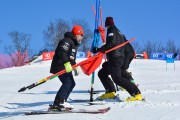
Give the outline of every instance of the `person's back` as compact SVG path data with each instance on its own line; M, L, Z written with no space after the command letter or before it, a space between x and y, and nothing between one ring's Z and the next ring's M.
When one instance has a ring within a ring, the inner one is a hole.
M104 51L109 50L109 49L114 47L118 45L123 43L124 41L123 35L122 35L116 27L117 26L113 25L109 27L108 26L106 40L106 44L102 46L101 50ZM111 61L118 57L122 57L120 58L124 59L124 53L125 47L120 47L122 48L119 48L115 50L108 53L107 52L106 58L107 56L107 60L111 60Z
M133 58L135 53L133 46L132 47L131 43L127 43L125 46L125 50L124 53L126 54L130 54L128 53L132 54L133 52ZM124 36L125 43L127 41L126 37Z

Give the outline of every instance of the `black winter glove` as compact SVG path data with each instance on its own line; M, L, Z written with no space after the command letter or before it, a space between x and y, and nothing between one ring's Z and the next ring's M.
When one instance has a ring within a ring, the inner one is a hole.
M102 66L104 68L108 68L108 66L109 66L107 61L103 63Z
M101 48L94 47L93 49L93 53L96 53L101 51Z

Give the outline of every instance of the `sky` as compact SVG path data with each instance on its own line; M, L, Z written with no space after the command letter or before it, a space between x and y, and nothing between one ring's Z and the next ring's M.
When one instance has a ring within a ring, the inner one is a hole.
M37 52L45 48L43 38L43 31L46 30L50 22L54 22L56 20L60 18L69 21L73 18L84 19L87 21L91 29L94 30L95 23L94 16L92 9L92 5L95 5L96 1L94 0L0 0L0 53L5 53L4 48L5 46L9 46L10 42L9 32L16 31L28 34L31 34L31 48ZM169 39L174 41L178 45L180 45L179 34L180 36L180 6L180 0L118 0L101 0L101 4L103 11L103 22L107 16L112 16L116 25L120 30L129 39L135 37L138 42L142 43L145 41L149 40L161 42L165 42Z

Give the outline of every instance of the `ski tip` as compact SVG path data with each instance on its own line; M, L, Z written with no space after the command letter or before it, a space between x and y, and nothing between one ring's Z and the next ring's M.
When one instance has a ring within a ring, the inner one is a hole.
M110 110L111 108L112 107L108 107L107 110Z
M109 108L100 109L98 110L102 113L105 113L109 111L111 108L112 107L107 107Z
M141 100L145 102L146 102L146 98L145 97Z
M22 92L26 90L26 87L24 87L19 90L18 91L18 92Z
M35 115L34 112L26 112L23 114L28 115Z

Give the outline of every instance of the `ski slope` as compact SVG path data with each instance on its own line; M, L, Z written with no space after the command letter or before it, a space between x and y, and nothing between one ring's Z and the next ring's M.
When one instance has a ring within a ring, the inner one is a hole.
M78 103L68 100L75 108L85 108L89 109L111 107L110 111L104 114L80 114L76 113L68 114L43 115L27 116L22 113L29 111L46 110L49 104L52 104L57 91L62 83L56 78L32 89L18 94L18 90L23 87L31 84L37 81L50 75L49 70L51 61L41 61L41 56L30 65L20 67L16 67L4 69L0 70L0 119L7 120L70 120L180 120L180 113L179 115L180 107L180 61L175 61L175 71L174 68L174 64L168 64L167 69L165 61L155 60L149 60L137 59L133 60L130 66L129 71L131 71L136 82L138 84L143 96L146 98L146 102L138 101L140 102L133 102L129 103L109 101L106 105L96 105L90 106L85 102ZM87 92L90 88L91 76L87 76L83 74L79 67L80 75L74 77L76 82L76 86L70 96L70 98L75 99L88 99L89 101L90 96L88 92ZM104 90L97 76L97 70L96 72L94 88L96 90ZM126 99L130 95L125 91L119 91L117 92L122 100ZM92 96L95 98L103 93L95 94ZM76 61L80 61L83 59L79 59Z

